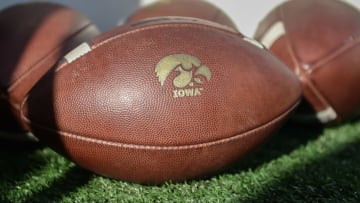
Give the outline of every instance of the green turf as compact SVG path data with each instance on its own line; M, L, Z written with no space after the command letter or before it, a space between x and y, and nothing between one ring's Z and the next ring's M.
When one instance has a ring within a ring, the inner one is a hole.
M332 128L321 129L316 127L307 127L289 124L257 151L228 170L208 179L174 184L169 183L159 186L146 186L107 179L88 172L78 167L47 148L3 141L0 145L0 202L141 202L280 202L360 202L360 121L359 121Z

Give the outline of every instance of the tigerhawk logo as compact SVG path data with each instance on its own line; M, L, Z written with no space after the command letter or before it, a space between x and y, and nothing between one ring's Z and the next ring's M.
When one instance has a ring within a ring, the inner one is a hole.
M176 98L190 97L197 96L201 96L203 88L197 86L204 84L205 81L211 81L211 72L209 68L201 63L199 59L193 56L185 54L175 54L167 56L160 60L155 69L156 74L162 86L164 86L165 82L169 76L173 71L177 71L179 73L173 80L173 85L177 88L173 90L173 97Z

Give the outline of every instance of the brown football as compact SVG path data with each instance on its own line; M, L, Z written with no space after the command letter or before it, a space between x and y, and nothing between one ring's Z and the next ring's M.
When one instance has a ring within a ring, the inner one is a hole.
M266 46L278 57L283 61L297 74L301 81L304 91L304 97L311 108L300 108L304 111L299 111L297 115L299 119L304 119L310 121L318 120L327 124L335 124L348 119L358 116L360 113L360 94L358 93L360 86L360 13L357 9L346 3L341 1L311 0L293 0L282 4L276 8L261 22L255 35L255 38L262 42Z
M136 11L127 19L126 23L130 23L148 18L166 16L177 16L198 18L226 25L232 28L236 29L236 26L226 13L224 13L221 9L214 5L209 2L202 0L158 0L153 3L141 8Z
M261 143L276 130L298 103L301 97L301 86L295 75L279 60L258 44L229 28L212 22L193 18L183 18L178 17L154 19L122 26L96 37L89 43L84 43L67 54L62 63L58 64L55 71L47 73L32 90L22 106L22 116L38 138L79 165L96 173L115 178L134 182L159 184L165 181L179 181L203 177L217 172L245 155Z
M0 60L0 131L19 132L28 130L18 122L20 107L28 92L39 79L67 52L83 42L93 37L99 33L96 27L86 18L78 12L72 9L56 4L42 2L44 3L30 3L14 5L0 12L0 45L1 43L0 52L2 60ZM13 136L23 136L17 133Z

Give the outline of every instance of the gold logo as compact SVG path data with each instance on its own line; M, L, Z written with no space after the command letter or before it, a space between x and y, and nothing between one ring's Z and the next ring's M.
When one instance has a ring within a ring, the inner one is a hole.
M204 84L205 81L210 81L211 77L211 72L209 68L201 63L199 59L193 56L185 54L176 54L167 56L160 60L155 69L156 74L162 86L164 86L165 83L170 74L174 71L180 72L173 80L173 84L177 89L173 90L173 97L178 98L196 96L200 96L203 88L195 86Z

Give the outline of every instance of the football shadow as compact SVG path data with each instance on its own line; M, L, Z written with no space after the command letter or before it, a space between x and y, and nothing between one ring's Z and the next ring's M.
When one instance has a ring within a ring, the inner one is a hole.
M46 161L41 157L34 155L37 149L38 150L44 147L41 144L37 143L22 142L12 141L8 141L2 140L0 143L0 178L1 182L0 185L5 184L1 188L1 192L0 197L5 195L11 191L16 187L16 183L18 182L27 181L27 175L35 169L42 167L46 164ZM4 199L2 200L0 201L5 201Z
M42 202L45 200L50 200L55 202L60 200L80 188L88 184L91 179L93 178L94 174L75 165L67 170L61 177L53 181L48 187L41 190L32 194L28 199L29 202ZM57 123L57 119L56 111L54 105L55 92L54 80L56 73L54 67L40 80L47 80L41 84L49 84L50 88L45 89L52 91L47 95L54 95L47 98L46 103L44 107L48 112L47 124L54 127L51 133L56 133L51 135L50 133L45 131L46 135L42 130L38 131L38 126L32 126L35 136L38 134L42 134L41 138L43 138L44 143L46 143L50 146L54 147L55 151L60 152L63 156L67 157L66 146L63 146L63 140L61 139L61 135L55 135L60 131ZM33 114L36 118L36 113L39 111L32 111L39 108L39 105L34 98L34 100L29 99L28 106L28 114L31 118ZM140 3L139 0L129 0L127 1L121 1L122 7L133 8L138 7ZM112 1L114 2L118 2L119 5L119 1ZM66 53L61 54L65 55Z
M311 140L317 139L322 133L324 129L322 125L318 124L314 124L310 125L306 124L302 124L292 121L289 121L285 123L286 124L271 136L262 144L255 149L242 159L232 165L225 173L234 174L251 169L255 169L262 165L270 162L286 154L288 154L299 147L305 144Z
M53 9L45 10L38 14L31 21L37 26L30 26L26 27L26 32L13 26L20 20L9 21L9 19L18 19L19 13L15 13L11 9L6 11L2 10L0 14L0 37L2 45L4 48L0 50L1 55L5 57L0 63L2 69L0 89L2 93L0 96L0 129L7 132L7 136L10 137L13 135L22 135L19 131L19 126L15 120L15 116L11 110L9 104L4 101L8 98L7 91L7 87L14 75L19 62L23 56L23 54L31 40L36 33L39 25L54 11ZM34 155L37 149L42 148L42 145L38 143L11 141L5 140L0 140L0 179L4 185L1 189L2 194L0 196L1 197L16 187L16 182L27 180L27 174L36 169L46 165L46 161L40 157ZM26 8L22 6L18 12L24 12L24 19L29 12L26 13ZM14 30L15 35L8 30L9 28ZM15 36L16 36L20 39L10 40Z
M30 173L49 164L41 155L37 150L40 150L45 146L39 143L27 143L12 141L0 140L0 176L1 184L5 186L1 188L0 201L7 201L5 195L16 187L16 183L20 181L26 181L29 177ZM64 173L60 178L55 180L46 188L32 194L28 199L29 203L35 200L39 200L43 197L47 197L47 200L59 200L65 195L74 191L78 188L86 184L91 178L91 173L83 170L76 166L74 166ZM20 40L16 40L16 48L11 49L14 53L9 65L11 68L16 66L28 44L36 33L37 28L35 25L33 29L27 29L24 38ZM12 123L9 118L13 119L12 113L9 110L9 106L7 106L0 101L0 127L6 128ZM47 101L46 111L47 121L50 126L57 126L55 109L53 105L53 97L49 97ZM31 101L27 104L28 114L30 117L36 114L35 109L43 108L38 103ZM54 95L54 67L47 74L48 85L50 85L51 93L50 95ZM39 25L54 11L52 10L43 10L36 22ZM137 0L121 1L122 7L130 6L135 9L141 3ZM14 74L15 70L10 70L3 75L5 84L9 83ZM61 145L62 141L57 137L49 135L51 141ZM66 55L68 47L63 47L60 56ZM0 24L0 35L8 32ZM11 126L11 129L17 128L19 126ZM36 129L31 124L30 129ZM38 132L34 131L35 137ZM119 17L124 14L118 14ZM6 97L5 94L0 97ZM10 51L6 49L3 51ZM57 127L54 128L56 132Z
M284 202L288 201L295 200L323 201L331 200L332 201L343 201L352 199L355 203L360 199L360 195L359 191L360 185L359 181L360 177L360 141L348 144L344 146L339 150L318 159L305 163L300 167L290 170L286 176L280 178L274 182L267 185L261 192L256 195L256 198L248 199L249 202L263 202L268 200L277 201L276 199L280 200Z
M57 202L66 197L71 193L77 190L81 187L87 185L92 178L93 174L77 166L72 166L59 178L58 178L53 182L46 188L37 192L32 193L32 194L25 202L45 202L51 200L51 202Z
M0 141L0 192L0 202L11 202L6 196L7 194L16 190L17 184L31 179L30 174L37 171L42 168L47 166L49 163L40 153L47 147L39 143L31 142L7 141ZM92 178L93 174L75 165L73 166L67 167L65 172L61 172L60 177L54 180L43 189L39 191L31 193L24 202L45 202L49 200L56 202L67 196L70 193L87 184Z
M360 184L355 181L360 179L360 139L359 141L342 146L337 150L318 159L311 160L300 167L289 169L285 176L277 178L275 182L266 183L262 189L257 193L256 197L250 197L246 200L242 199L242 201L249 202L273 202L278 200L281 202L290 202L296 199L299 200L310 199L318 201L328 198L334 200L342 200L351 198L359 200L360 196L359 190ZM234 164L232 167L220 175L227 174L236 174L247 171L256 171L256 169L292 152L300 147L305 145L313 140L317 140L323 133L324 128L320 125L304 125L293 122L289 122L261 146L243 159ZM357 118L342 124L359 125L360 120Z

